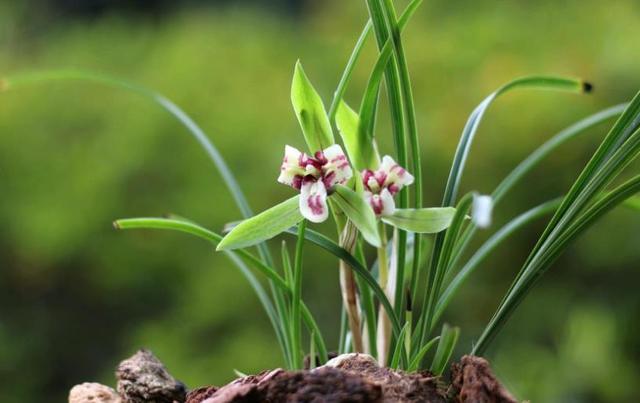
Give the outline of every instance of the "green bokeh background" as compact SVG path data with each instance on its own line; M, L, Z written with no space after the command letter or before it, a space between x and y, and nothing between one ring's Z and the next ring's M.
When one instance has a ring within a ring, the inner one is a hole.
M69 82L34 86L0 94L0 401L5 402L64 401L71 385L94 380L113 385L113 370L118 361L143 346L152 349L176 376L192 387L229 381L235 369L249 373L282 365L278 346L257 299L236 268L207 244L179 234L152 232L115 232L110 225L114 218L177 213L216 229L241 217L213 165L187 132L165 113L140 97L97 85ZM46 19L46 12L8 1L0 4L0 76L24 71L74 67L114 74L159 90L184 108L202 126L222 152L257 212L293 194L275 181L284 144L302 147L303 141L288 98L294 62L299 59L327 103L366 17L364 2L330 1L300 3L293 13L258 2L237 2L222 7L199 3L173 8L159 17L115 10L88 19L64 15ZM508 95L492 106L479 131L464 178L463 189L489 193L512 167L549 136L583 116L631 98L640 87L640 5L633 1L429 1L422 5L404 35L414 87L422 147L427 205L438 205L458 136L470 111L487 94L510 79L535 72L586 77L597 87L592 96L524 92ZM637 285L640 280L640 219L636 211L617 209L568 250L542 280L488 352L497 373L518 398L544 402L638 401L640 397L635 381L640 378L640 299ZM514 237L473 276L446 315L447 322L463 327L457 355L466 353L495 308L543 227L539 222ZM514 191L496 212L494 229L519 212L565 191L607 130L603 124L549 158ZM330 348L335 349L339 312L336 263L324 252L307 247L304 296L325 333ZM377 52L370 42L346 96L350 104L357 105ZM384 152L392 152L385 106L377 132Z

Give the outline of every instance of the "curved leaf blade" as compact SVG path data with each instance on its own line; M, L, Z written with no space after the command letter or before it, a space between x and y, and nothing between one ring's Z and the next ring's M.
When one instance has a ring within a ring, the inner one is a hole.
M237 249L251 246L274 237L290 228L300 222L303 218L299 208L299 194L253 217L241 222L236 226L221 240L216 249L217 251Z
M452 207L438 207L434 208L408 209L397 209L392 216L388 216L382 217L383 222L410 232L431 234L441 232L449 227L455 214L456 209Z
M459 327L451 327L446 324L443 327L438 345L431 367L431 371L437 376L442 375L452 355L459 336Z

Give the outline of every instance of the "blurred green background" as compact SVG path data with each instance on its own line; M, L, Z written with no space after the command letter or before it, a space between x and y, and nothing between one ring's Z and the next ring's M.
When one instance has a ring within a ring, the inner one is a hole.
M230 381L234 369L249 373L283 364L267 318L239 271L207 244L183 235L159 232L115 232L110 225L114 218L179 213L215 229L241 217L214 167L187 132L159 108L136 96L92 84L61 82L0 93L0 400L4 402L64 401L71 385L94 380L113 385L113 366L142 346L150 348L190 387ZM367 17L364 2L326 1L145 2L32 0L25 2L0 1L0 75L53 68L83 68L121 76L155 89L172 98L198 121L223 153L257 212L291 195L291 190L275 183L284 143L302 147L302 139L288 99L293 65L299 57L315 85L328 102L351 49ZM597 87L592 96L524 92L506 96L491 108L480 130L464 178L464 189L489 193L510 169L546 138L583 116L631 98L640 87L640 4L634 1L461 1L431 0L422 5L404 33L416 100L426 182L424 196L431 206L439 203L458 136L469 113L482 98L506 81L526 74L549 73L586 77ZM640 393L635 383L640 377L640 299L637 286L640 279L640 217L621 207L577 242L551 269L488 352L498 375L519 398L542 402L639 401ZM495 308L543 227L539 222L519 234L482 266L447 314L446 320L463 328L458 354L466 353ZM564 192L607 131L603 124L548 159L496 210L495 229L520 211ZM336 263L324 252L307 247L304 295L335 350L339 307ZM357 105L377 52L370 42L346 96L350 104ZM384 151L391 152L386 113L377 127Z

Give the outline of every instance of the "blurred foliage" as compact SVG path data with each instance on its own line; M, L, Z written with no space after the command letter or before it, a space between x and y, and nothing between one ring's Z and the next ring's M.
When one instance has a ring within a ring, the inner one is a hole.
M3 402L63 401L70 385L94 379L112 385L115 363L144 345L156 352L174 374L190 386L223 383L233 378L233 368L246 373L282 365L270 325L243 278L222 255L215 254L209 245L181 235L150 232L115 233L110 226L113 218L178 213L217 229L240 216L216 172L196 143L168 115L134 95L83 83L58 83L0 94L0 388ZM367 14L363 3L334 1L308 3L296 19L240 4L224 8L186 8L158 21L114 12L94 20L66 19L43 30L28 24L30 10L0 2L0 73L61 67L86 68L121 76L156 89L172 98L197 120L223 152L257 212L292 194L275 180L284 144L303 145L289 101L289 85L295 59L301 58L312 81L328 100ZM590 97L529 92L509 95L491 108L472 152L463 187L489 193L512 167L546 138L582 116L630 98L640 88L639 5L632 1L500 2L426 1L405 32L423 147L427 204L438 204L457 139L469 112L487 93L514 77L534 73L574 74L594 81L597 91ZM489 352L499 375L518 397L544 402L637 401L640 397L634 382L640 375L640 299L637 292L640 238L638 213L620 208L580 240L548 273ZM485 264L447 314L446 320L463 328L458 354L465 353L488 319L542 228L541 223L521 233ZM536 203L563 193L608 128L602 125L546 161L497 211L496 226ZM326 334L330 347L335 349L339 310L337 264L328 256L309 245L303 293ZM370 43L346 99L356 106L376 53ZM390 150L389 125L384 114L377 129L384 149Z

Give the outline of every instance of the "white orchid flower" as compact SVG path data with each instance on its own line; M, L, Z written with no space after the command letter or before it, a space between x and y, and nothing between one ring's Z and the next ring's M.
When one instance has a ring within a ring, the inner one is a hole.
M352 176L352 170L345 154L339 145L335 144L325 149L317 152L312 157L290 146L285 146L285 153L278 182L292 187L300 191L301 195L299 203L299 207L303 216L310 221L318 223L326 220L328 216L327 196L330 195L335 185L346 183Z
M368 170L363 170L362 175L365 191L365 197L377 216L391 216L395 211L395 205L394 196L404 187L413 183L414 177L392 159L389 155L383 157L382 162L376 171Z

